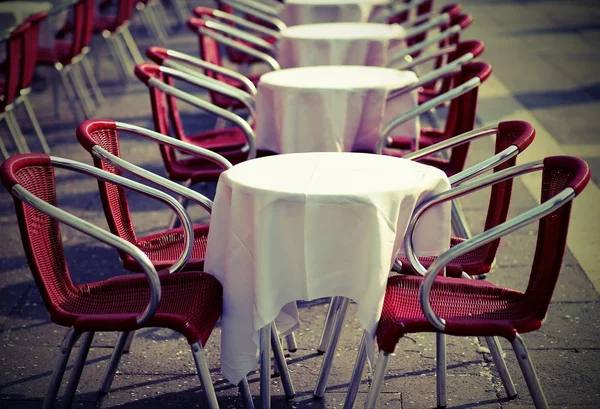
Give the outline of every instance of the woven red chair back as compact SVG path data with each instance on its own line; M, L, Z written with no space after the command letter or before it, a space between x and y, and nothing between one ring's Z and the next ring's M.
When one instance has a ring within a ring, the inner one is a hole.
M107 222L112 233L134 244L138 242L125 189L115 185L98 180L101 200ZM81 145L92 154L92 148L97 145L114 155L120 158L120 145L118 132L114 121L107 120L103 121L100 120L84 121L77 129L77 137ZM94 163L96 167L111 173L121 176L122 172L103 160L92 155ZM125 258L126 254L120 254L121 258Z
M26 40L27 33L30 28L30 24L26 22L17 27L11 32L10 36L6 42L6 47L7 61L5 65L4 77L5 85L0 96L0 112L4 112L6 107L14 102L20 91L20 84L22 76L22 70L24 59L22 51Z
M23 202L13 194L17 219L25 252L31 272L42 297L46 307L52 316L53 312L59 311L62 304L73 296L76 291L70 277L64 252L60 230L58 222ZM42 154L31 154L24 158L20 156L14 156L3 163L0 169L0 177L7 190L12 193L12 188L17 184L44 201L52 205L56 205L56 195L54 171L48 155Z
M444 132L444 139L448 138L468 132L474 129L475 124L478 98L478 86L468 92L452 100L449 107ZM470 62L463 65L459 74L457 74L453 80L453 87L457 87L476 77L480 78L482 83L491 75L492 69L488 63L480 62ZM460 146L453 148L447 167L447 172L450 176L463 170L468 152L469 144L465 144Z
M25 34L24 40L22 43L22 56L23 60L22 69L22 73L19 86L19 91L30 88L32 83L36 64L40 23L47 18L47 14L42 12L43 13L37 13L27 18L27 23L29 23L29 28Z

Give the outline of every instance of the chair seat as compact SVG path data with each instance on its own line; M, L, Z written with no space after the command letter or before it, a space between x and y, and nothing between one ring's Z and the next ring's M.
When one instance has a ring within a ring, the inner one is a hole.
M522 292L499 287L485 281L442 277L438 277L432 288L431 300L434 311L446 320L446 333L451 335L466 336L500 336L512 340L516 333L525 333L538 329L543 322L534 315L536 304L535 300L527 300ZM400 338L409 333L424 332L437 332L425 317L420 307L418 293L423 277L398 275L388 279L382 314L377 331L377 338L379 349L392 354Z
M217 130L213 130L185 136L182 140L207 149L218 152L222 152L239 150L246 146L247 142L245 135L240 128L236 127Z
M103 281L76 286L73 294L51 311L51 320L59 325L74 326L76 331L128 331L138 329L135 318L146 309L149 297L149 286L144 274L132 274L110 278ZM197 272L186 272L169 274L159 273L161 285L161 300L157 312L143 327L158 327L169 328L183 334L191 345L198 341L205 345L221 313L222 297L222 286L211 274Z
M71 42L63 40L56 40L54 48L38 48L37 53L36 63L43 65L54 65L59 62L62 66L70 64L73 57L75 57L71 55Z
M176 228L141 238L139 238L136 244L148 257L157 270L165 269L169 267L176 261L183 251L184 237L182 228ZM184 271L199 271L203 270L206 250L209 224L194 225L194 245L191 257L184 267ZM128 255L124 255L123 261L123 265L127 270L140 272L141 270L136 261Z
M451 277L460 278L463 271L469 275L473 276L490 273L491 265L485 258L488 254L487 249L489 245L486 245L458 257L446 266L446 276ZM401 274L416 274L406 258L397 258L402 264ZM426 269L435 261L436 257L420 257L419 261ZM461 243L466 239L453 236L451 239L451 247Z

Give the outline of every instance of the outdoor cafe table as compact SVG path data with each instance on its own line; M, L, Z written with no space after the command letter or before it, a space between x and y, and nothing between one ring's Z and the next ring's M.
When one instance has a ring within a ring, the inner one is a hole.
M379 67L337 66L319 66L294 68L270 72L262 75L259 82L256 106L257 126L256 131L257 147L279 153L361 151L373 152L380 136L381 127L398 115L417 107L417 90L387 100L391 91L411 85L417 81L417 76L412 71L402 71ZM416 118L398 126L396 134L417 138L419 134L419 122Z
M386 66L388 61L388 51L394 40L401 40L404 36L405 30L399 25L364 23L330 23L326 24L310 24L287 27L281 31L277 46L277 60L282 68L327 65L343 65Z
M335 22L367 22L374 13L377 7L388 5L390 0L286 0L280 18L289 26L304 24L309 24Z
M284 306L288 310L287 320L277 324L281 334L297 328L298 319L295 301L332 296L348 297L357 303L357 317L363 328L373 336L380 316L387 278L394 260L401 249L406 228L415 207L426 199L450 188L446 174L436 168L399 158L365 153L325 153L321 152L269 156L241 163L222 173L218 184L212 212L205 264L205 269L219 279L223 286L221 361L223 375L234 385L255 368L259 354L259 332L276 318ZM415 248L419 256L437 255L450 245L450 206L445 204L428 211L419 223L415 235Z

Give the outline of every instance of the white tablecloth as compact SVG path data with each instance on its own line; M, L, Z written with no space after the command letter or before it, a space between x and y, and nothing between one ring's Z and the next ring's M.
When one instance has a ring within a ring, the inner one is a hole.
M265 157L238 164L220 176L214 203L204 269L219 278L224 287L222 326L221 359L223 375L235 385L254 368L258 360L258 331L276 318L282 307L287 306L292 311L296 300L308 300L335 295L348 297L356 301L358 308L357 316L364 329L374 335L381 311L387 278L396 254L401 249L405 232L414 207L426 199L449 188L447 176L438 169L407 160L380 155L355 153L306 153ZM446 204L435 208L426 214L417 227L415 247L419 255L436 255L448 248L450 233L450 206ZM286 325L278 323L280 332L288 331L297 324L297 315L292 312Z
M257 125L256 134L258 147L280 153L354 151L373 151L381 134L381 127L396 116L416 107L418 103L416 90L385 102L391 90L403 88L418 81L414 72L377 67L336 66L295 68L271 72L262 75L258 85L257 106ZM394 134L418 137L419 132L418 117L401 125Z
M344 22L367 22L373 13L375 8L389 4L389 0L286 0L280 18L289 26L304 24Z
M395 25L368 23L330 23L328 24L311 24L288 27L281 31L281 36L277 44L277 59L282 68L287 68L308 66L331 65L383 66L387 64L390 42L395 39L400 39L404 37L404 29L399 25Z

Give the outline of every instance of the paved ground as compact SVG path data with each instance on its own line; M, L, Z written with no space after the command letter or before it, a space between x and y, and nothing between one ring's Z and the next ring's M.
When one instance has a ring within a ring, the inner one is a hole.
M482 87L479 117L483 124L507 118L532 120L538 130L537 144L528 151L526 160L543 156L548 150L578 153L589 159L593 167L598 166L597 157L598 58L595 54L600 31L597 23L600 10L595 1L505 1L463 0L460 4L476 18L468 36L485 40L487 48L483 58L492 63L496 75ZM525 336L551 407L597 408L599 398L599 294L589 277L598 251L571 245L565 256L563 270L545 325L540 331ZM48 384L64 329L51 324L26 266L9 196L0 192L0 223L3 241L0 252L0 408L38 408ZM110 395L100 398L96 391L115 340L114 334L100 333L95 338L77 395L74 407L177 408L203 407L202 397L187 343L171 331L140 330L129 355L124 359ZM344 329L325 400L313 401L312 392L321 359L315 352L326 309L326 302L319 300L302 304L298 352L291 354L288 362L298 397L286 402L278 381L273 381L274 408L341 408L360 334L352 309ZM449 366L448 395L451 408L524 408L533 407L516 363L506 343L508 363L520 396L508 402L484 344L475 338L449 338ZM426 408L435 406L434 348L432 336L420 335L403 339L391 361L378 408ZM100 43L95 52L107 101L95 115L151 127L146 89L134 82L124 86L119 83L106 49ZM59 117L55 119L47 73L40 72L33 102L56 155L89 162L89 158L74 140L74 121L63 98ZM68 229L62 231L74 282L90 281L122 273L115 253ZM518 289L525 288L535 237L535 227L515 233L504 240L491 281ZM61 206L99 225L105 226L94 180L59 171L57 180ZM222 407L241 407L235 388L222 379L219 369L219 331L217 327L208 344L209 364ZM137 231L143 234L164 227L169 216L166 210L136 196L131 197ZM158 151L152 144L130 139L124 142L124 157L157 172L162 172ZM531 179L515 185L513 214L535 204ZM475 231L484 219L486 197L479 195L463 204ZM574 209L574 216L586 221L571 228L571 237L597 222L597 206ZM171 38L171 48L196 53L196 42L191 36L181 32ZM484 157L492 146L488 141L473 145L470 162ZM142 30L133 32L143 49L149 42ZM190 110L187 121L210 123ZM363 403L367 386L366 377L357 402ZM254 395L259 394L255 374L250 379ZM209 195L215 187L208 185L204 190ZM597 230L592 238L590 243L597 243ZM192 212L197 218L204 217L199 211Z

